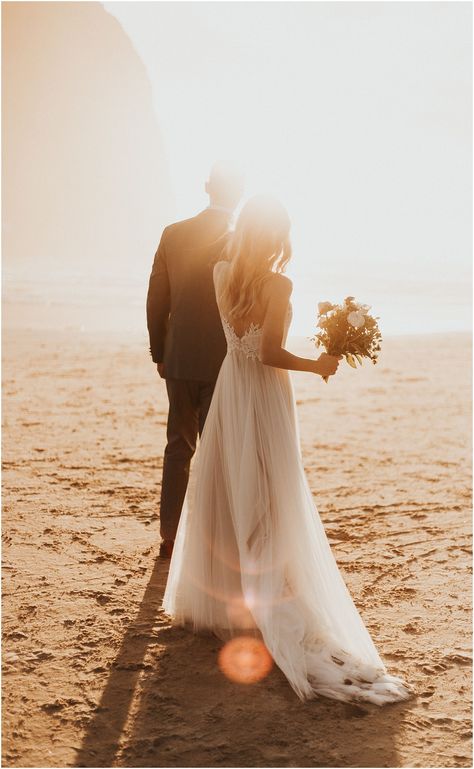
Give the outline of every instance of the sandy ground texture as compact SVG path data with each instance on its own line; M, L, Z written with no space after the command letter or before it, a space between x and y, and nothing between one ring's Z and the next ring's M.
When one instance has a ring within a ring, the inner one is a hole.
M281 767L426 767L471 766L471 467L470 404L471 338L467 333L386 338L379 364L354 371L345 364L328 384L309 374L293 374L300 419L304 462L317 505L346 582L390 672L404 676L419 692L415 700L385 707L349 705L321 698L303 705L275 666L265 680L251 686L229 682L217 667L220 641L171 627L160 608L168 564L158 559L158 504L167 407L165 388L151 362L144 336L21 330L4 334L3 516L3 765L39 767Z

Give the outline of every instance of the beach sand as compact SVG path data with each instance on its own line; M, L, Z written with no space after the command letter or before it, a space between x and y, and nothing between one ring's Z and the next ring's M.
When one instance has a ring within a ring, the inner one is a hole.
M385 707L350 705L322 698L302 704L277 667L260 683L248 686L229 682L216 665L221 642L172 627L160 608L169 563L157 558L159 543L158 506L167 409L166 389L149 357L147 340L142 334L67 331L18 328L4 330L3 471L3 761L5 766L256 767L424 767L471 766L471 336L465 333L386 338L378 365L367 364L355 371L343 363L328 384L310 374L292 374L298 406L304 464L315 501L345 580L389 671L405 678L419 693L414 700ZM312 349L300 340L291 349Z

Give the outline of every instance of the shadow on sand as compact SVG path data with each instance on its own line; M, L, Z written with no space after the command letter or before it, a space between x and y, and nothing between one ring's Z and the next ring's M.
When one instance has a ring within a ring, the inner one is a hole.
M248 686L229 682L217 667L217 655L222 643L212 636L194 635L186 630L171 627L160 609L169 563L157 559L136 618L128 628L119 651L114 661L98 707L88 727L75 763L76 767L263 767L267 766L320 767L399 767L396 745L397 734L406 710L414 706L412 701L381 707L351 705L323 698L301 703L277 667L260 683Z

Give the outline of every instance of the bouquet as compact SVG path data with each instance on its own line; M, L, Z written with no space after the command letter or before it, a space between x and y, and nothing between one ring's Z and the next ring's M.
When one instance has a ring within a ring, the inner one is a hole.
M374 317L369 314L370 306L357 303L353 296L347 296L341 306L327 302L318 303L318 321L317 326L320 330L311 339L317 347L322 346L329 355L343 355L350 366L356 368L356 360L361 364L363 357L370 358L375 365L381 348L380 344L382 337L377 323L378 317ZM324 377L324 381L328 382L328 377Z

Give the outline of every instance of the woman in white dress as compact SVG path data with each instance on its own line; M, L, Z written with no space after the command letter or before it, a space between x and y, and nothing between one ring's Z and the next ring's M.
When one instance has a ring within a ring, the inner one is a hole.
M304 472L294 396L289 370L309 371L322 376L335 375L339 358L324 353L316 360L295 356L284 349L291 316L291 281L282 274L291 254L289 216L278 201L257 195L244 205L228 244L230 260L218 262L213 269L216 296L228 347L218 378L195 461L193 476L182 512L162 606L176 624L211 630L222 638L253 634L261 639L299 697L304 700L318 695L346 701L365 701L380 705L409 698L414 692L402 679L389 674L347 589L333 555Z

